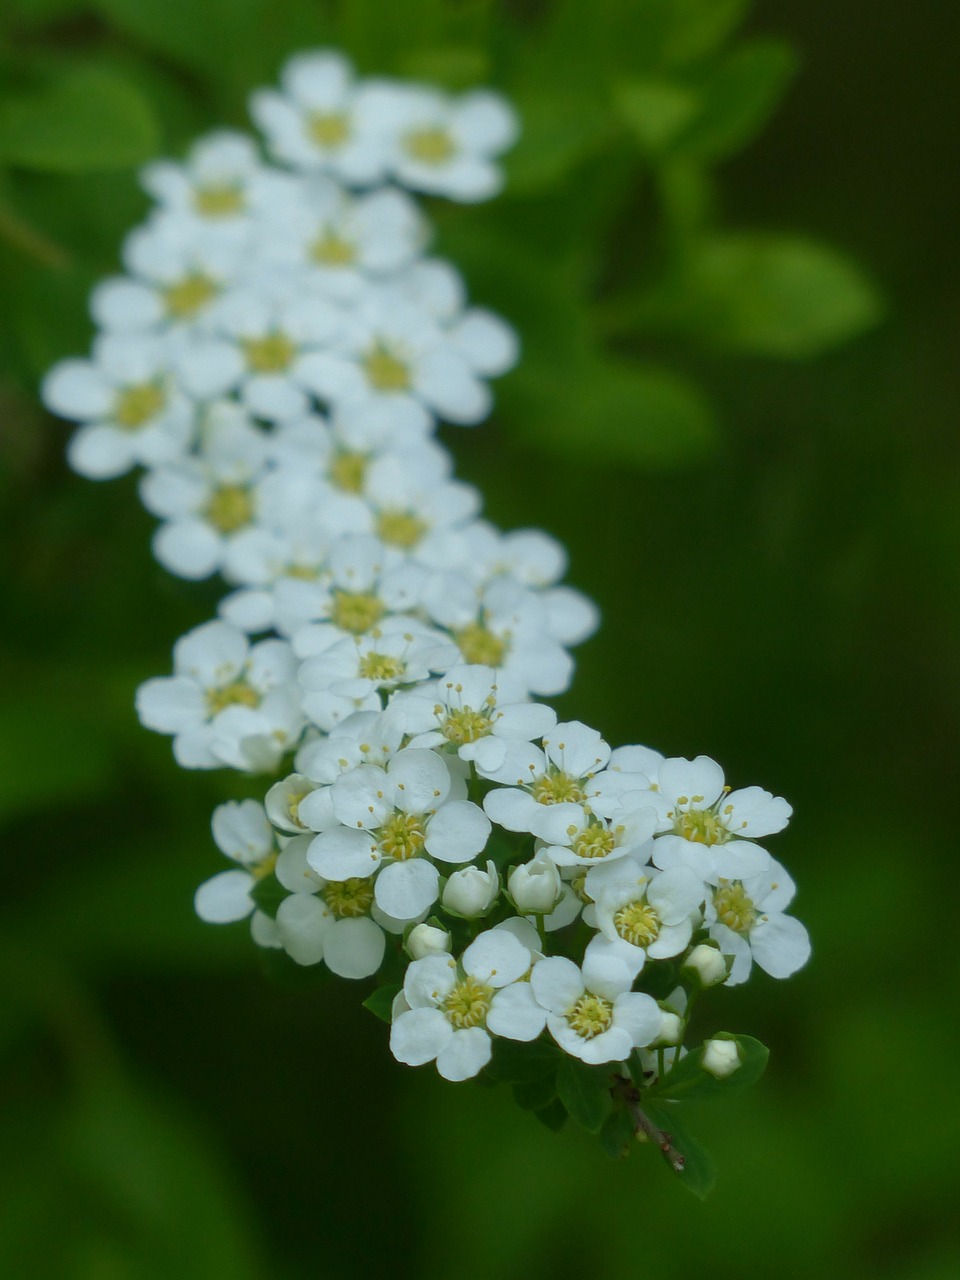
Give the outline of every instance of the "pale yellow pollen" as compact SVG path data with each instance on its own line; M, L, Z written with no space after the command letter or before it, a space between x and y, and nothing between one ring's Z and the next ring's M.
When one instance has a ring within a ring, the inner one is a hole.
M225 485L214 491L206 507L205 513L207 521L223 534L230 534L249 524L254 516L254 503L249 489L239 485Z
M753 902L747 895L742 884L738 882L722 882L719 888L714 891L714 904L717 914L718 921L737 933L744 934L749 932L757 920L757 913Z
M365 593L352 593L337 589L334 593L334 599L331 611L331 619L335 625L346 631L359 635L368 631L382 618L386 607L376 595Z
M144 426L162 410L166 402L166 394L162 386L155 382L148 382L126 387L118 392L113 407L113 421L124 430L134 431Z
M447 741L463 745L490 734L492 729L492 719L484 710L477 711L469 707L464 707L459 710L449 712L440 729Z
M336 456L330 468L330 479L336 487L346 492L357 493L362 491L369 457L361 453L343 452Z
M243 339L240 344L248 367L255 373L265 374L280 373L289 367L296 354L296 345L284 334L278 331L258 338Z
M208 714L211 718L232 705L241 706L256 709L260 704L261 696L245 679L241 678L225 685L206 690L206 699Z
M377 523L377 534L384 543L406 549L416 546L430 529L428 523L413 514L401 511L385 511L380 513Z
M353 877L342 882L328 881L322 891L322 897L333 914L341 918L354 918L367 915L374 901L374 877Z
M496 635L479 622L475 622L454 631L454 639L466 662L470 664L480 664L492 667L500 666L508 650L508 641Z
M583 803L586 797L581 786L580 779L574 778L562 771L553 771L538 778L532 788L532 794L539 804L549 805L566 802Z
M578 834L574 842L574 851L578 856L589 859L599 859L607 857L616 847L616 832L599 825L590 825Z
M317 146L333 149L342 146L349 136L349 122L346 114L333 112L314 112L307 117L306 130L309 137Z
M402 660L391 655L377 653L371 651L364 655L359 664L359 672L362 677L373 680L382 681L396 680L405 673L405 664Z
M456 146L448 130L437 126L408 131L403 138L403 144L410 155L419 162L432 165L440 165L448 162L455 153Z
M242 188L237 184L226 183L196 188L194 192L194 208L201 216L214 218L230 216L242 211L245 203Z
M284 576L295 579L307 581L315 581L319 575L319 568L313 565L297 564L289 564L284 569Z
M678 813L674 817L674 829L675 833L692 842L713 845L723 843L729 839L729 832L722 820L713 809L693 809ZM688 803L686 796L678 803Z
M583 1039L590 1040L608 1030L613 1025L613 1005L603 997L588 993L584 993L566 1015L569 1026Z
M444 998L441 1006L448 1019L456 1029L465 1029L482 1025L489 1009L494 992L491 987L472 976L466 976L458 982Z
M331 267L343 267L351 265L356 259L356 247L349 241L330 229L326 229L315 238L309 248L309 256L316 265Z
M614 914L613 921L617 932L621 938L637 947L647 947L659 936L661 919L657 911L647 903L641 900L624 905Z
M570 886L576 896L582 903L587 904L592 903L593 899L586 891L585 886L587 874L586 869L577 874L570 883Z
M162 295L167 314L176 319L183 319L192 316L213 299L218 292L218 285L213 279L200 272L188 274L164 290Z
M275 867L279 854L279 850L273 850L262 859L250 866L249 869L255 879L259 881L272 873Z
M381 343L375 343L362 358L362 364L369 382L378 390L385 392L402 392L408 390L411 384L410 370L405 362Z
M400 861L407 860L417 856L424 847L426 835L421 816L396 813L380 828L378 842L379 848L384 856Z

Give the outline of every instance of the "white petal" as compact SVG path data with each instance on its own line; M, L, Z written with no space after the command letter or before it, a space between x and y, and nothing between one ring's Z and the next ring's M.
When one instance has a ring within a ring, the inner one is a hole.
M508 930L493 929L480 934L463 953L462 962L465 971L480 981L496 988L504 987L520 978L530 968L531 958L528 949Z
M565 1015L584 993L585 988L580 970L574 962L564 957L549 957L538 962L532 970L530 982L535 997L540 1005L548 1011L557 1015Z
M431 818L426 831L426 850L432 856L447 862L456 863L468 861L484 850L492 828L490 821L478 806L469 801L452 801L445 805Z
M631 1037L633 1045L637 1047L645 1046L659 1037L662 1021L661 1011L655 1000L648 995L636 992L626 992L618 997L615 1002L614 1014L615 1026L624 1028Z
M418 1066L433 1060L449 1043L454 1033L451 1024L440 1010L433 1008L416 1008L400 1015L392 1024L390 1036L390 1049L396 1059L407 1065Z
M754 958L759 966L772 977L780 979L789 977L806 963L812 953L807 929L796 918L772 913L767 920L762 921L751 930L749 939Z
M375 898L380 909L396 920L416 920L437 900L439 890L439 873L436 867L422 858L416 858L384 867L378 876L375 885Z
M355 919L343 919L336 921L326 936L324 951L324 960L331 971L344 978L358 979L370 976L379 969L385 951L385 936L381 928L371 919L364 917Z
M474 1077L489 1061L493 1052L489 1034L481 1026L454 1031L453 1035L437 1056L437 1068L440 1075L449 1081L459 1081Z
M295 893L284 899L277 908L276 921L280 938L284 948L294 961L301 965L311 965L319 963L324 959L324 947L326 935L334 923L334 917L322 899L312 894Z
M494 1034L518 1041L529 1041L535 1039L545 1028L546 1012L537 1002L528 982L516 982L497 992L492 1001L487 1018L487 1027Z
M242 870L230 870L218 874L198 887L195 895L194 904L197 915L207 923L228 923L243 919L250 915L254 905L249 895L255 883L253 876Z
M426 750L407 749L400 752L389 764L387 773L397 792L396 803L406 813L420 814L439 808L450 789L450 775L442 759L434 752Z

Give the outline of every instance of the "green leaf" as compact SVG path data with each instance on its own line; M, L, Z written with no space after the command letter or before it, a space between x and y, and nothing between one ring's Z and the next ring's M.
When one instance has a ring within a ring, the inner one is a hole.
M404 76L440 85L451 90L461 90L486 81L490 76L489 60L484 50L466 45L448 45L411 50L399 59L399 71Z
M685 264L679 285L663 296L660 319L725 349L780 358L806 358L838 345L878 323L883 311L878 291L857 265L838 251L810 240L774 235L717 235L699 242Z
M536 92L518 96L517 105L521 120L521 134L516 146L506 155L504 165L507 182L507 194L526 195L542 191L560 183L585 159L602 145L612 133L610 114L594 98L558 93Z
M530 1042L520 1042L494 1037L492 1058L484 1070L494 1079L511 1083L530 1082L554 1074L563 1055L552 1040L540 1039Z
M697 94L689 87L673 81L651 77L626 80L614 87L614 98L621 117L638 140L645 151L655 153L667 147L684 129L697 114L699 105Z
M785 41L763 40L741 46L726 57L712 73L703 86L699 112L696 119L676 139L676 152L705 161L715 161L739 151L758 133L775 108L796 71L797 61L794 51Z
M714 452L718 443L717 424L712 410L699 390L688 380L665 369L633 363L623 359L599 357L565 369L539 367L531 360L519 369L503 398L523 394L526 429L541 447L557 454L600 465L620 464L639 467L667 467L702 461Z
M392 1022L392 1008L394 1000L401 989L400 985L391 983L378 986L362 1003L363 1007L367 1009L381 1020L389 1024Z
M713 1038L734 1040L739 1047L741 1066L729 1076L719 1080L701 1066L702 1049L692 1051L678 1061L667 1075L646 1096L666 1100L699 1101L741 1093L754 1085L762 1076L769 1058L769 1049L753 1037L721 1034Z
M523 1110L543 1110L553 1101L557 1094L557 1080L556 1073L552 1071L531 1079L514 1083L512 1090L516 1102Z
M684 1157L684 1168L675 1174L676 1178L699 1199L705 1199L716 1183L716 1171L711 1157L689 1132L677 1113L677 1105L648 1103L645 1099L642 1104L643 1111L654 1124L668 1135L673 1147Z
M236 57L256 55L258 27L263 23L266 11L265 0L167 0L94 0L96 8L122 30L134 36L149 48L158 50L191 67L215 68L221 80L226 70L232 70Z
M0 160L12 165L53 172L76 172L120 169L139 164L158 150L158 127L151 108L138 89L122 76L107 70L81 69L73 72L41 91L0 102Z
M258 908L271 918L275 918L277 910L281 902L289 895L289 891L282 886L276 876L272 873L257 880L250 892L250 896Z
M636 1141L633 1123L628 1110L622 1105L616 1105L604 1123L599 1134L601 1145L608 1155L617 1159L625 1158L630 1152Z
M558 1070L557 1077L558 1096L569 1116L589 1132L598 1133L612 1108L612 1099L610 1091L610 1068L606 1066L592 1067L566 1055Z
M532 1113L540 1122L553 1131L559 1131L565 1124L568 1118L568 1113L559 1099L555 1099L546 1107Z

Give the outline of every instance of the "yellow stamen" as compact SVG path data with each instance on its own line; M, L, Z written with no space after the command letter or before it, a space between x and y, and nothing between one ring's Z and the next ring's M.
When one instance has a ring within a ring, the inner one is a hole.
M379 847L384 856L400 861L407 860L417 856L425 845L425 832L422 820L419 816L397 813L384 824L379 833Z
M113 418L116 424L125 430L134 431L144 426L162 410L166 402L166 394L162 386L153 381L127 387L118 392L114 403Z
M403 512L384 511L378 517L377 532L382 541L390 545L406 549L416 546L429 529L429 525L415 515Z
M419 162L434 165L440 165L448 162L455 153L456 146L449 132L445 129L435 126L410 131L403 137L403 143L410 155Z
M406 363L379 342L373 346L362 359L363 368L370 383L378 390L385 392L402 392L408 390L411 384L410 372Z
M183 319L192 316L213 299L218 292L218 284L212 279L201 272L189 274L165 289L162 294L166 310L169 316L175 319Z
M338 148L345 143L349 135L349 121L343 113L328 113L316 112L307 117L306 130L311 140L318 146L325 148Z
M279 373L288 368L296 354L296 345L282 332L276 332L259 338L241 340L241 347L248 366L253 372L262 374Z
M486 1017L494 993L492 988L471 976L466 976L455 985L444 999L441 1006L451 1024L458 1029L480 1026Z
M354 877L341 882L330 881L323 887L322 896L333 914L341 918L354 918L367 915L374 901L374 882L372 877Z
M609 1029L613 1023L613 1005L602 997L585 992L566 1015L570 1027L582 1038L588 1040L592 1039Z
M620 908L613 917L614 926L620 937L637 947L645 947L651 944L659 935L661 920L656 910L645 902L635 901Z
M501 665L508 648L508 641L496 635L480 623L476 622L454 631L454 638L466 662L470 664L479 664L495 667Z
M351 593L337 589L334 593L334 602L331 611L331 619L336 626L356 634L362 634L373 628L383 615L386 608L376 595L364 593Z
M208 522L223 534L230 534L250 523L254 514L254 502L249 490L240 485L226 485L214 491L205 511Z
M261 695L249 685L247 681L242 678L218 688L214 688L206 690L206 698L208 714L211 718L228 707L236 705L257 709L261 700Z
M244 195L240 186L233 184L222 184L222 185L196 188L194 192L194 208L201 216L214 218L230 216L242 211L244 207Z
M749 933L757 920L757 913L753 902L747 895L742 884L738 882L728 883L723 881L720 887L714 891L714 903L718 920L736 933L744 934Z

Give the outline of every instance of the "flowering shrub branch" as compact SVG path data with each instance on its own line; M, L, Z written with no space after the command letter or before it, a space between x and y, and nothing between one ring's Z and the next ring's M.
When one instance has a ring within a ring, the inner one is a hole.
M490 412L489 381L517 361L518 340L503 319L470 304L454 266L426 255L430 227L409 190L470 202L492 197L502 184L497 159L518 133L512 108L488 91L449 97L422 86L357 78L341 55L323 51L291 59L276 90L258 90L250 103L270 159L245 135L218 132L198 142L184 164L156 162L142 176L158 207L124 244L124 275L98 285L91 303L100 330L90 358L59 363L43 385L47 406L78 424L67 455L78 473L101 480L141 467L140 497L159 522L152 549L166 569L189 580L220 574L230 587L215 618L176 641L172 674L147 681L136 695L141 722L169 736L182 767L274 774L264 797L220 804L213 816L213 840L232 865L199 885L195 910L211 924L249 919L254 943L351 980L379 980L365 1004L390 1023L390 1048L398 1061L462 1081L482 1073L511 1084L518 1103L556 1128L570 1115L619 1155L634 1137L653 1141L691 1190L707 1190L710 1164L676 1118L684 1101L737 1090L760 1076L767 1052L748 1037L723 1035L687 1046L691 1004L704 989L745 982L755 963L776 979L795 973L810 954L805 928L786 913L795 885L761 843L788 824L790 805L757 786L733 791L711 758L668 759L644 745L610 747L593 727L563 722L543 699L566 691L573 677L572 649L597 627L596 607L563 581L565 551L542 531L502 532L481 517L481 495L453 477L451 458L433 435L438 420L472 427Z

